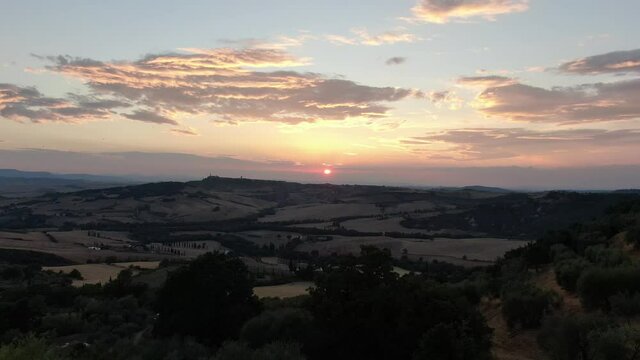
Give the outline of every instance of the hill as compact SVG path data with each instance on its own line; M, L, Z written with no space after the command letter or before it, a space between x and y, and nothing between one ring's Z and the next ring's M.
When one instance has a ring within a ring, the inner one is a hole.
M12 169L0 169L0 195L6 197L31 197L53 192L70 192L88 189L95 189L132 184L134 181L125 178L108 176L81 174L57 174L46 172L39 172L23 171Z

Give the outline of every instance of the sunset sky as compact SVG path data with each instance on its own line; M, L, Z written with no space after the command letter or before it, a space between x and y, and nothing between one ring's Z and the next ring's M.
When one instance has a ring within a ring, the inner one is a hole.
M319 182L430 185L491 185L518 188L640 188L640 24L640 1L562 0L326 0L196 1L0 0L0 168L187 179L213 174Z

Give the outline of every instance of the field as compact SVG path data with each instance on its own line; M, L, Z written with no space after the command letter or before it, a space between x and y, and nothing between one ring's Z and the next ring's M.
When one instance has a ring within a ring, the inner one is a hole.
M200 181L181 183L159 183L67 193L49 194L33 198L6 199L0 201L0 231L0 248L38 251L55 254L77 263L102 262L109 257L116 257L118 261L137 260L161 260L167 258L191 259L209 251L233 252L240 256L250 268L261 274L286 272L283 265L260 261L260 257L275 256L285 249L320 255L359 253L362 244L388 248L396 259L405 256L410 260L439 260L467 266L480 266L489 264L509 250L522 246L539 236L540 229L559 227L592 217L620 198L617 194L521 193L484 191L480 189L418 189L349 185L307 184L210 177Z
M362 204L355 203L351 204L308 204L281 208L273 215L265 216L259 220L263 222L282 222L297 221L318 220L323 221L338 217L363 216L368 216L381 214L381 210L373 204Z
M299 246L297 250L307 252L316 251L321 255L329 255L333 253L342 254L358 254L362 245L370 245L389 249L394 257L399 258L404 255L413 260L420 259L445 261L467 266L474 266L492 262L507 251L523 246L526 242L515 240L492 238L473 238L461 239L439 238L432 240L410 239L398 239L380 236L374 237L336 237L332 240L323 242L305 243Z
M405 227L400 224L402 217L390 217L382 219L374 218L364 218L349 220L341 222L341 224L345 229L354 230L362 232L413 232L414 230Z
M130 268L135 269L156 269L159 265L159 262L155 261L150 261L148 262L128 262L108 264L88 264L64 266L52 267L43 267L43 270L47 270L55 272L69 273L74 270L78 270L81 274L84 280L73 280L73 286L81 286L87 284L105 283L112 279L115 279L122 270ZM134 274L138 272L134 269Z
M84 263L89 260L94 261L113 256L119 259L158 259L157 255L140 251L135 248L136 243L127 237L127 233L107 231L97 233L90 236L88 231L43 231L11 232L5 231L0 232L0 248L11 249L40 251L54 254L79 263Z
M274 297L281 298L288 298L303 295L308 293L308 289L313 286L313 282L293 282L289 283L280 285L253 287L254 294L260 298Z

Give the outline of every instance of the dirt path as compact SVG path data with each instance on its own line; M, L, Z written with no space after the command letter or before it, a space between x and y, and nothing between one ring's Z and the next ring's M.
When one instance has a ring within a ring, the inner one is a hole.
M501 312L500 303L500 299L484 299L480 305L480 309L486 320L488 325L494 331L492 341L493 355L496 360L540 360L546 358L537 343L537 331L534 330L520 331L513 333L509 330Z
M546 290L551 290L557 293L561 298L563 302L562 305L562 311L568 314L573 314L582 313L583 309L579 299L576 295L568 292L559 286L556 280L554 270L550 268L534 278L535 285Z

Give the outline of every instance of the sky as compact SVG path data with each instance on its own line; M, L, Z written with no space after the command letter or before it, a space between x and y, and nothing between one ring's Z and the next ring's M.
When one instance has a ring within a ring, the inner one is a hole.
M384 0L336 1L278 0L196 1L0 0L0 167L55 172L142 176L172 179L198 178L209 174L315 182L443 186L480 185L525 188L611 189L640 187L640 26L637 22L640 2L633 0Z

